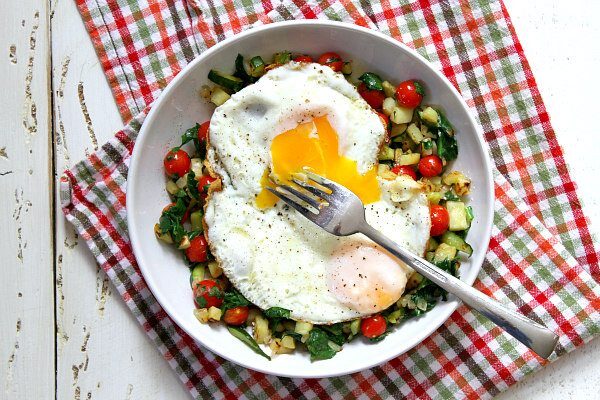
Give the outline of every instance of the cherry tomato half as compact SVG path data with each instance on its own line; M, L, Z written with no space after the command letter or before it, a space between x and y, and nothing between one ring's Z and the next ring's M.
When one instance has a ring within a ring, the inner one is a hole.
M193 289L193 294L196 304L198 308L209 308L213 306L218 308L223 302L223 294L222 289L215 280L207 279L196 283Z
M208 247L207 242L204 236L201 234L192 239L190 242L190 246L185 250L185 253L190 262L203 262L207 261L208 257Z
M199 126L198 135L198 139L201 141L206 141L207 139L210 124L210 120L203 123Z
M340 55L334 52L328 52L323 54L319 57L318 62L323 65L327 65L336 72L340 72L343 67L343 61Z
M395 94L398 102L401 106L409 108L415 108L421 103L424 93L422 85L417 81L412 80L408 80L401 83L397 86Z
M313 58L307 55L299 55L295 57L294 56L293 61L298 62L304 62L309 63L313 62Z
M385 333L387 325L385 318L378 314L373 316L367 317L362 319L361 324L361 331L364 336L371 339L375 338Z
M427 177L433 177L441 174L443 168L443 164L441 159L436 155L429 155L421 158L418 164L418 169L422 176Z
M377 90L369 90L363 82L358 87L358 92L363 98L371 107L375 109L379 109L382 107L385 96L384 92Z
M218 178L215 178L209 175L203 175L198 181L198 190L201 194L206 195L208 191L208 188L212 182L213 182Z
M442 234L447 231L449 224L449 214L446 208L440 205L432 204L430 207L431 229L430 232L431 236L438 236Z
M405 165L395 165L390 171L398 175L407 175L409 176L414 180L418 179L415 170L409 166Z
M246 320L248 316L249 312L249 308L246 306L239 306L234 308L228 309L224 314L223 319L226 324L236 326L242 325Z
M171 149L167 154L164 159L164 164L165 170L168 175L173 178L178 178L184 175L189 172L191 163L189 155L184 150L178 149Z

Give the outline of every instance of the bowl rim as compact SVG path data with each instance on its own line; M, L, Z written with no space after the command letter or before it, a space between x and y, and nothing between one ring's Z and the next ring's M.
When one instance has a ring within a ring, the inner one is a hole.
M376 30L349 23L336 21L313 19L276 22L251 28L226 39L203 52L182 69L169 83L155 101L144 121L137 136L129 167L128 180L128 187L135 187L136 175L130 172L137 170L137 165L142 157L141 153L142 143L147 135L148 128L158 116L158 111L165 98L194 70L196 65L230 44L248 36L292 26L320 26L353 30L372 36L376 39L387 41L415 57L429 68L443 83L448 91L457 99L468 115L468 122L474 129L477 142L483 153L483 167L487 176L486 188L482 187L482 191L487 191L489 202L483 205L489 216L486 226L481 226L487 238L485 248L470 260L474 270L470 278L462 280L471 286L480 272L488 248L493 224L494 196L493 177L488 147L483 138L481 127L476 122L468 105L458 91L441 72L415 50L401 42ZM296 378L325 378L345 375L375 367L403 354L423 341L439 328L462 303L452 295L446 303L451 303L443 318L441 314L430 326L430 334L417 341L404 352L398 354L392 353L368 362L358 368L347 369L323 374L312 374L301 371L293 374L281 374L268 369L255 366L248 362L233 359L212 346L206 345L184 327L174 311L161 305L165 303L158 285L147 271L139 238L135 229L136 219L131 207L127 207L126 211L128 232L133 252L143 277L151 292L161 306L173 321L202 347L237 365L266 374L283 377ZM127 192L128 204L135 204L135 192Z

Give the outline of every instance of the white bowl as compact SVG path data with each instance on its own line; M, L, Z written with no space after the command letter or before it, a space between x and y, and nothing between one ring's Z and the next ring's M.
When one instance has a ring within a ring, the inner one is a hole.
M169 202L165 187L163 158L169 148L179 145L182 132L196 123L208 120L214 108L199 98L198 89L208 83L207 74L211 68L232 70L235 57L238 53L248 56L261 55L268 58L273 53L282 50L317 55L327 51L336 51L345 59L353 60L354 75L369 70L396 82L411 78L423 80L427 91L425 102L441 106L455 128L459 145L459 156L452 167L467 173L473 181L469 204L473 206L475 218L467 238L474 249L472 257L461 265L461 279L470 284L475 280L488 247L493 215L493 193L490 163L480 130L470 114L467 105L447 79L418 54L404 45L380 33L352 25L328 21L308 20L273 24L251 29L214 46L190 63L168 86L154 105L143 125L134 149L129 171L127 194L127 213L129 233L134 252L146 282L161 305L174 321L205 348L231 361L251 369L280 376L307 378L335 376L355 372L383 363L409 350L433 333L456 309L459 302L453 299L440 303L424 316L404 322L381 342L372 344L359 339L349 343L333 359L311 362L306 351L298 351L293 354L276 356L270 361L254 353L219 324L205 325L198 322L193 314L194 305L189 284L189 271L178 252L156 240L153 229L164 205Z

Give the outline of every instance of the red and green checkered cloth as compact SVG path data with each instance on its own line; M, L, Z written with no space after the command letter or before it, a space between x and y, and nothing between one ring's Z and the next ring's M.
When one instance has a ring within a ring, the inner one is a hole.
M149 107L174 75L205 49L222 40L254 25L299 18L321 18L345 21L377 29L416 49L447 76L463 95L481 125L495 165L495 222L489 251L475 287L503 302L516 304L520 311L560 334L560 344L553 359L580 346L600 332L600 298L598 252L593 241L578 196L525 55L502 2L413 1L400 4L383 1L361 1L236 0L223 2L194 0L76 0L127 126L102 148L64 173L60 184L63 209L146 332L195 398L383 398L404 396L408 398L490 398L547 363L486 320L461 307L436 332L411 351L381 366L343 377L324 379L286 379L251 371L224 360L202 348L173 323L150 292L138 268L128 240L125 211L128 164L139 128Z

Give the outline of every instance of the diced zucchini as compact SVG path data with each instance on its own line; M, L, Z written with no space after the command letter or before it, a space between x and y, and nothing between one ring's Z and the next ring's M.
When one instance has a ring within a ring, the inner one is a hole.
M313 324L309 322L299 321L297 321L295 327L294 332L299 334L301 335L308 334L313 327Z
M406 286L406 290L409 290L414 288L418 286L424 278L423 276L416 272L413 272L408 279L407 282Z
M208 79L214 83L232 92L236 92L240 90L244 87L244 83L242 79L222 72L217 70L210 70L208 75ZM211 96L211 102L214 95L214 90L213 92L213 96Z
M275 53L273 57L273 62L276 64L284 64L291 61L292 57L291 53L287 51L283 51L281 52Z
M221 318L222 314L222 310L219 308L212 306L208 309L208 315L209 319L215 321L219 321Z
M415 165L419 163L420 159L420 154L418 153L410 153L406 154L396 154L395 160L396 164L401 165ZM395 150L399 150L401 149L397 149Z
M388 97L384 99L382 107L382 110L384 114L390 116L393 112L394 109L397 105L395 99L391 97Z
M435 238L431 237L430 238L427 244L426 251L435 251L439 244Z
M384 145L381 149L378 158L379 161L394 160L394 149Z
M230 97L230 95L224 91L224 90L219 87L215 87L211 95L210 101L217 106L219 106L226 102Z
M346 63L345 61L341 70L342 74L347 76L352 74L352 63L351 61L347 61Z
M163 233L160 229L160 228L159 224L155 224L154 228L155 236L160 240L164 242L169 244L173 244L173 240L169 232Z
M205 266L202 264L197 264L193 269L190 276L190 284L192 284L195 282L199 282L203 280L205 275Z
M203 231L203 227L202 220L203 214L201 210L193 211L190 215L190 221L192 230L197 231Z
M433 262L434 256L435 256L435 252L431 251L433 252L426 252L425 257L425 259L429 262Z
M386 96L387 97L391 97L392 99L395 95L396 88L389 82L387 81L383 81L382 84L383 90Z
M417 125L413 123L409 125L407 129L407 133L412 140L417 144L421 143L422 139L423 141L423 136L420 129L416 126Z
M198 158L193 158L189 161L191 161L190 168L194 173L197 178L197 179L203 175L202 171L203 167L202 159Z
M250 75L253 77L257 78L261 76L265 73L265 64L263 60L260 56L256 56L249 60L250 71Z
M405 314L405 309L401 308L394 311L387 316L387 320L389 323L396 324L401 320L403 319Z
M360 329L361 320L359 319L354 319L356 320L352 320L350 326L350 330L352 334L353 335L357 335Z
M430 204L439 204L440 200L442 199L443 195L441 192L427 192L426 196Z
M467 221L467 216L466 207L464 203L459 201L447 201L446 206L449 216L449 231L461 231L466 229L470 226Z
M175 182L177 187L180 189L183 189L187 187L187 180L188 174L186 173L185 175L181 177Z
M390 120L394 123L397 124L410 123L413 117L413 113L414 109L404 107L396 105L393 110L390 116Z
M446 260L453 260L456 256L457 250L455 247L448 245L444 243L440 243L440 244L435 251L433 259L433 263L437 263Z
M441 241L446 244L454 247L458 250L467 254L470 256L472 255L473 251L472 247L462 238L456 234L450 231L446 231L441 237Z
M222 275L223 271L221 267L219 266L217 262L213 261L212 261L208 263L208 269L210 274L212 278L217 278Z
M392 128L390 133L390 137L395 138L393 137L397 137L402 134L406 131L408 125L406 124L392 124Z
M174 181L170 180L169 180L166 185L166 191L172 195L175 195L180 189Z
M431 107L428 106L423 110L419 112L419 116L422 121L428 126L432 127L437 126L439 116L438 115L437 111Z

